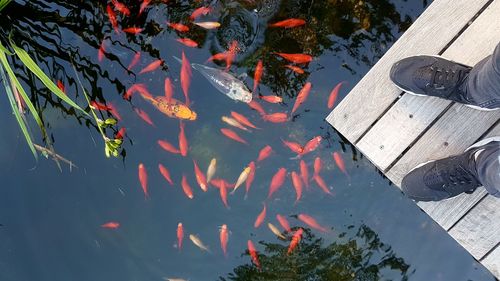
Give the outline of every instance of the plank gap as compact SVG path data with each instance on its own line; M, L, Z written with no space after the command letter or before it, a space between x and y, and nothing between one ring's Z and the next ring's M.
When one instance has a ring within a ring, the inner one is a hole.
M478 205L483 201L484 201L487 196L488 198L488 193L487 193L480 199L470 208L457 220L448 228L447 227L446 231L449 232L465 217Z
M493 252L498 248L499 248L500 244L500 242L498 243L483 256L479 261L482 262L484 260Z

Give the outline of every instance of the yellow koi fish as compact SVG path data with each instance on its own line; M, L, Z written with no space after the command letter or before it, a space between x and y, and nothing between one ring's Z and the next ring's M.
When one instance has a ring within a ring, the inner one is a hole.
M251 170L251 168L250 167L246 167L241 173L239 177L231 194L235 194L234 193L238 188L238 187L246 181Z
M160 111L169 117L174 118L178 118L184 120L189 120L193 121L197 119L197 114L188 107L188 106L177 100L172 98L169 101L165 96L160 96L152 97L154 96L140 95L149 102Z

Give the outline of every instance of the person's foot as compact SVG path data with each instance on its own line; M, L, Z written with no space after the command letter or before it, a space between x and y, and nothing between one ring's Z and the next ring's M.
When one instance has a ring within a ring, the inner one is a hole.
M475 160L477 156L476 154L492 146L498 147L500 143L497 138L490 138L478 142L467 149L461 154L420 164L410 171L402 180L402 190L408 197L417 201L437 201L456 196L462 193L471 193L478 187L482 185L478 179Z
M395 83L397 87L406 92L411 94L433 96L442 98L465 104L476 109L485 110L492 110L487 108L483 108L470 97L467 93L467 81L471 67L435 56L428 56L422 55L405 58L395 63L392 67L390 73L390 79Z

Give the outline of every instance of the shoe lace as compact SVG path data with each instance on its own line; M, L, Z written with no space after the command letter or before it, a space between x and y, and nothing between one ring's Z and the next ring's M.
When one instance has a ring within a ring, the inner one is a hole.
M467 76L465 71L459 69L455 70L446 69L439 67L435 66L431 66L430 68L432 72L431 77L431 82L427 85L432 87L437 90L442 90L451 86L453 86L451 93L452 93L462 85L465 80Z
M450 170L448 176L448 181L442 185L444 186L442 187L451 187L451 188L455 187L459 187L460 185L469 184L473 183L475 178L473 174L471 173L461 165L457 165L453 168L455 169Z

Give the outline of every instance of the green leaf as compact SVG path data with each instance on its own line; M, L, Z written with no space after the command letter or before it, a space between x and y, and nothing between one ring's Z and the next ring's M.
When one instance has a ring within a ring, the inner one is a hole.
M4 9L12 0L0 0L0 11Z

